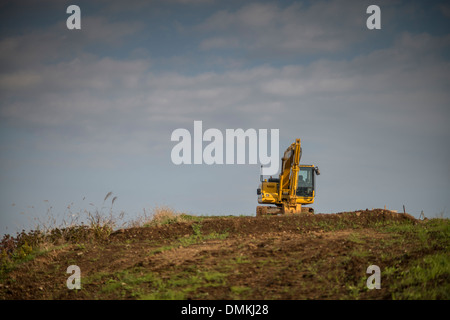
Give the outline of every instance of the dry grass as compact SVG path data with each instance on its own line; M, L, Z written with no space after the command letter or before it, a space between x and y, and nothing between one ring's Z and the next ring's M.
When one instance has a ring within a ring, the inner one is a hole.
M135 228L162 225L178 222L189 221L189 216L183 213L178 212L169 206L164 205L162 206L156 206L150 210L143 209L143 213L132 219L128 221L126 227L129 228Z
M173 223L186 221L185 216L185 215L175 211L175 210L167 206L156 206L156 207L152 209L152 213L151 214L150 219L145 222L144 225L145 226L164 225Z

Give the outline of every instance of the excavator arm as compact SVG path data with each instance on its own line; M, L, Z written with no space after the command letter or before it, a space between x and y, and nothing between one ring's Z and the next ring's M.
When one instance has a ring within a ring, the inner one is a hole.
M278 201L282 201L284 195L289 195L289 198L297 196L296 195L298 180L298 174L301 155L301 143L300 139L296 139L296 142L292 143L286 150L282 159L281 171L280 173L279 180Z

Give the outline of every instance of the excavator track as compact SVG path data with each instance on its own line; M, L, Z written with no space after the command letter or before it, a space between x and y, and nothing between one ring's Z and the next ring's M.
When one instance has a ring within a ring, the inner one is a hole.
M301 209L300 210L290 211L285 210L283 207L261 206L257 206L256 209L256 215L257 217L264 216L269 216L283 214L314 214L314 209L309 207L301 207Z

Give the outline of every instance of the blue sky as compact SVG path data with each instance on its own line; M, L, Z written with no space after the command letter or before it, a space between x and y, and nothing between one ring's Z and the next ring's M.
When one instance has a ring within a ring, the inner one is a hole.
M448 218L450 210L449 130L450 36L450 6L444 1L225 1L210 0L128 1L29 1L3 1L0 7L0 231L10 233L33 226L36 217L43 222L49 215L60 216L103 208L103 197L111 190L116 197L114 212L124 211L130 219L157 206L166 205L179 211L195 214L255 214L259 165L174 165L169 157L175 144L170 138L173 130L184 127L192 132L194 120L202 120L204 129L280 129L280 153L297 138L302 139L303 162L318 165L322 173L317 182L316 212L329 213L370 208L406 209L417 218L422 211L430 217L444 213ZM81 8L81 30L68 30L66 8L75 3ZM368 30L366 8L375 3L381 8L381 30Z

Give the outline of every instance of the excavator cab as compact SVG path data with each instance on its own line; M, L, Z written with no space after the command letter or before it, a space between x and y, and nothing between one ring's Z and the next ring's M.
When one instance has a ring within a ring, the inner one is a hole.
M313 197L315 190L315 175L319 172L317 167L312 166L308 165L300 165L298 180L298 186L296 191L296 195L300 197Z

